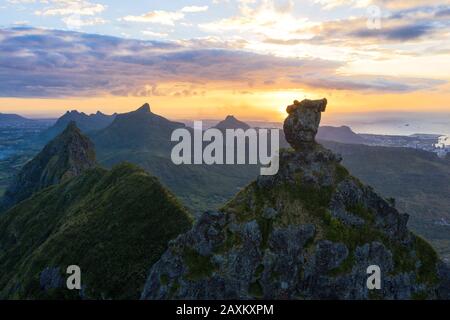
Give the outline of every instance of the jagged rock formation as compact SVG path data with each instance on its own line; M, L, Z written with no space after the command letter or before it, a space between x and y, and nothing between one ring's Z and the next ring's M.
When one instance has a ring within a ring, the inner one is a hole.
M94 167L96 164L94 148L92 143L87 137L83 136L77 127L74 122L70 122L64 131L47 145L44 148L35 158L26 164L12 182L6 191L2 200L1 205L2 209L6 209L29 197L34 193L47 187L58 183L79 175L87 169Z
M67 111L67 112L57 120L55 124L46 130L40 135L40 139L46 142L52 139L61 133L67 126L70 122L74 121L79 129L84 133L88 133L93 131L100 130L106 127L112 123L116 116L116 114L108 115L101 113L103 112L98 111L94 114L90 114L88 115L83 112L79 112L76 110Z
M299 103L296 99L293 105L288 106L286 110L289 115L286 119L283 126L285 137L288 143L296 150L314 145L316 136L319 126L321 118L321 112L325 111L327 103L327 99L317 100L307 100L307 99Z
M219 211L204 213L191 230L169 243L169 248L157 263L152 266L142 295L144 299L372 299L448 298L448 270L440 261L430 245L410 232L407 227L408 215L400 213L392 205L351 175L340 163L341 158L313 141L321 118L319 113L325 110L326 100L312 101L306 100L288 107L289 116L284 126L288 140L294 148L280 153L280 171L275 176L262 176L242 191ZM366 285L367 269L371 265L378 265L381 270L381 290L369 290Z
M186 127L181 123L171 121L152 112L148 103L146 103L134 111L117 115L113 122L107 127L91 135L100 155L104 149L121 148L149 148L171 152L170 138L174 129Z

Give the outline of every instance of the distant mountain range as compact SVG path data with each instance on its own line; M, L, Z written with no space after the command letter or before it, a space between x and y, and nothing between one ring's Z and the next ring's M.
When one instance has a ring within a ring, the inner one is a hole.
M56 121L56 123L41 134L41 139L48 141L52 139L62 132L71 121L75 122L78 128L84 133L92 132L93 131L102 129L106 127L112 123L116 116L116 114L110 115L106 115L99 111L97 113L88 115L82 112L79 112L75 110L71 110L73 111L68 111Z
M0 113L0 125L9 125L18 124L22 122L29 122L34 121L16 114L8 114Z
M322 140L334 141L343 143L356 144L363 144L367 141L359 135L352 131L350 127L346 126L337 127L327 126L320 126L317 136L317 139Z

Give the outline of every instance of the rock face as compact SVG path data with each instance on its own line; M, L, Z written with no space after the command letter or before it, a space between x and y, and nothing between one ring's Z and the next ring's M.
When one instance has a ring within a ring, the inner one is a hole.
M320 112L324 111L327 100L311 101L306 100L288 107L289 116L285 123L286 136L294 148L280 153L280 170L276 176L262 176L239 193L219 211L204 213L191 230L169 243L169 247L158 262L151 267L142 295L143 299L382 299L448 298L448 269L441 268L437 255L428 243L411 233L407 227L408 215L400 213L389 203L348 173L340 164L340 158L313 141L320 121ZM372 265L380 266L381 273L381 290L371 290L367 288L367 268Z
M321 118L321 112L325 111L327 103L327 99L317 100L307 100L307 99L299 103L296 99L293 105L288 106L286 110L289 115L286 119L283 127L285 135L287 141L294 149L298 150L302 148L306 148L314 145L316 136L319 126Z
M26 164L13 181L6 191L3 199L1 207L6 209L29 197L34 193L51 185L53 185L79 175L87 169L94 167L96 164L94 147L91 141L81 133L74 122L70 122L66 129L46 146L35 158Z

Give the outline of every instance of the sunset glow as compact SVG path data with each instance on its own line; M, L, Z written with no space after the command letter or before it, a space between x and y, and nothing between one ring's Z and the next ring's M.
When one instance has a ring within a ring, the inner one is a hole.
M330 101L328 118L337 113L384 111L447 112L450 108L450 78L449 1L395 1L395 6L388 1L324 0L299 1L285 0L174 1L169 3L143 2L133 7L124 6L118 1L91 0L87 1L64 0L38 1L3 1L0 11L2 26L0 30L0 73L2 80L0 91L0 112L14 112L33 117L55 117L72 108L89 113L99 110L106 113L129 111L148 101L154 110L168 117L180 119L216 119L230 113L245 119L280 121L284 116L284 107L295 99L327 97Z

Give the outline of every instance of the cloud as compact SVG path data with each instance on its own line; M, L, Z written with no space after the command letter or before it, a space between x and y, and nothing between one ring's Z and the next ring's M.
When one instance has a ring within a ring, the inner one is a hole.
M204 12L208 10L208 6L186 6L181 9L181 12L187 13L191 13Z
M141 31L141 33L147 36L154 37L163 38L168 36L170 34L166 33L162 33L156 32L149 30L145 30Z
M235 33L244 35L248 37L260 37L275 38L281 35L290 35L301 27L311 26L310 22L305 18L297 18L292 15L294 7L294 1L286 0L240 0L239 13L234 16L206 23L199 24L199 27L204 31L216 34L219 33Z
M394 0L396 1L388 0L372 0L373 4L377 5L381 5L387 8L392 9L402 9L418 7L434 5L438 5L441 4L447 0Z
M56 16L62 17L62 20L68 27L78 29L85 26L90 26L104 24L108 21L98 16L107 9L107 6L99 3L94 3L87 0L8 0L9 3L15 5L40 4L40 9L34 11L35 15L43 17Z
M52 5L43 8L45 9L35 11L35 14L41 16L66 16L71 15L92 16L96 15L102 12L106 9L106 6L101 4L96 3L92 3L88 1L80 0L51 0L47 1L41 1L41 3L48 3Z
M447 8L437 11L435 14L436 17L446 17L450 16L450 7L447 7Z
M413 91L424 90L430 90L437 86L445 84L446 82L442 80L413 78L402 78L367 76L342 76L320 77L312 78L300 76L296 76L292 79L301 83L305 83L313 87L318 87L337 90L363 90L387 92L405 93Z
M174 26L175 22L184 18L184 14L181 12L172 12L160 10L155 10L157 11L152 11L147 13L143 15L137 16L129 15L122 18L121 20L129 22L136 22L151 23Z
M218 47L213 41L185 41L181 42L145 41L74 32L29 28L15 28L11 29L0 29L0 75L0 97L81 97L107 95L137 96L142 95L172 95L199 94L211 87L244 91L251 87L282 86L288 88L308 87L343 90L358 90L380 92L406 92L431 88L442 83L435 80L386 77L377 76L353 77L339 75L338 70L346 64L342 62L321 59L303 58L284 58L233 49L208 47L208 45Z
M360 7L366 7L370 5L373 1L371 0L314 0L312 1L322 6L322 8L326 10L330 10L341 6Z
M176 22L185 18L185 14L190 14L195 13L204 12L208 10L208 6L187 6L177 11L171 11L159 10L151 11L145 14L136 16L134 15L129 15L119 19L119 20L129 22L133 22L150 23L166 25L174 26Z
M402 50L406 53L407 46L394 51L389 49L394 44L414 43L419 45L422 43L427 44L431 43L442 44L442 39L446 39L450 28L450 22L445 16L447 7L424 6L397 10L387 15L380 17L380 27L376 29L368 27L368 17L355 17L346 19L325 21L311 26L302 27L284 37L266 37L263 41L268 44L287 46L310 45L318 47L325 46L336 48L342 48L348 51L352 51L354 55L362 55L358 50L369 50L380 53L389 51L391 55Z
M395 27L390 28L376 29L367 29L367 28L356 31L352 33L355 37L362 38L372 38L393 40L400 41L406 41L410 40L417 39L423 36L428 35L432 32L433 29L431 25L419 23L420 24L414 24Z

